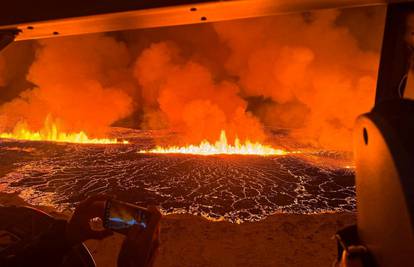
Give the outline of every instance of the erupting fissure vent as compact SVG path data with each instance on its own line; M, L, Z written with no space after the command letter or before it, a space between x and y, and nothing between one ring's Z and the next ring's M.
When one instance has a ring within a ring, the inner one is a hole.
M261 144L257 142L252 142L249 140L247 140L242 144L238 138L236 138L233 145L228 143L226 133L222 129L219 140L212 144L206 140L202 141L199 145L190 145L181 147L177 146L164 147L158 146L153 149L149 150L141 150L140 153L168 154L190 154L205 155L228 154L253 155L285 155L289 153L298 153L296 152L288 152L284 150L272 148L271 146Z
M32 131L27 128L25 124L16 127L12 133L0 133L0 138L33 141L41 141L60 142L69 143L92 144L128 144L128 141L115 139L105 138L90 138L85 132L81 131L77 133L69 133L61 132L56 124L52 123L51 124L45 123L45 127L40 131Z

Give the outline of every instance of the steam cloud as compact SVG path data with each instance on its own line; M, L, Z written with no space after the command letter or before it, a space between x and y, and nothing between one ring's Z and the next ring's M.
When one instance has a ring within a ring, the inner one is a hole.
M18 97L0 106L0 130L13 128L23 120L33 129L41 128L46 118L50 117L68 131L84 130L95 135L101 134L113 123L137 110L144 114L141 118L133 118L144 128L172 128L182 133L182 141L186 143L197 143L203 139L216 140L221 129L225 129L231 140L235 138L263 141L269 128L286 128L298 140L307 144L332 149L351 150L351 130L356 116L369 110L373 103L378 62L378 55L384 10L375 8L341 12L328 11L190 26L145 30L107 35L97 35L54 39L41 41L26 78L36 86L20 93ZM2 78L2 66L6 66L0 56L0 86L8 82Z

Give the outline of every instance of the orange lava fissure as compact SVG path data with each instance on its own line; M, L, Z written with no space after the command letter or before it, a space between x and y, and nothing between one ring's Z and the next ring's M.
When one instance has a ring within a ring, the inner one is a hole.
M235 139L234 144L229 144L227 138L226 133L222 129L219 140L212 144L206 140L202 141L199 145L178 146L174 146L164 147L158 146L153 149L149 150L141 150L140 153L168 154L184 154L207 155L231 154L250 155L285 155L291 153L281 149L276 149L270 146L247 140L242 144L238 138Z

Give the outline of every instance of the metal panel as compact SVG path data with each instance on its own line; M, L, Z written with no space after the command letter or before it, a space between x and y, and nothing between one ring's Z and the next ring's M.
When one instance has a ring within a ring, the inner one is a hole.
M357 217L358 231L362 244L366 245L374 257L379 266L409 266L414 254L414 171L412 167L414 156L414 141L413 137L414 129L414 100L397 100L380 103L372 112L359 118L354 129L354 151L356 168Z
M24 40L59 36L102 32L142 28L158 27L210 22L271 15L275 14L306 11L318 9L348 7L384 4L391 1L383 0L263 0L193 1L186 0L164 1L141 1L123 0L103 1L91 0L87 1L81 0L57 1L53 0L23 1L10 1L0 8L0 29L17 29L21 31L15 40Z
M409 67L409 56L410 54L405 41L406 21L406 17L409 12L414 12L414 3L401 3L399 4L392 4L388 6L382 46L381 58L377 83L376 103L400 97L399 86L404 83L402 80L408 71Z

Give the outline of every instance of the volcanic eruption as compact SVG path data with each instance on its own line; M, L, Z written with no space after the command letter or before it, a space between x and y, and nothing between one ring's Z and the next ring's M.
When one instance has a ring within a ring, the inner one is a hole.
M351 148L351 130L355 118L373 105L381 27L383 10L373 8L351 13L332 10L284 16L268 17L207 24L57 38L13 44L0 57L0 151L4 166L0 171L0 187L5 191L18 191L34 204L51 204L61 208L74 205L84 194L99 193L121 194L130 201L140 204L158 204L166 214L184 212L232 221L259 220L276 212L313 212L355 209Z
M253 143L248 140L242 144L238 138L236 138L233 145L228 143L225 131L223 129L220 134L219 140L212 144L205 140L198 145L192 145L181 147L176 146L168 147L164 148L160 146L150 150L141 150L140 153L170 154L186 154L207 155L228 154L251 155L285 155L288 153L286 151L279 149L275 149L270 146L263 145L259 143Z
M47 119L43 128L39 132L34 132L28 129L26 123L20 123L16 125L12 133L0 133L0 138L31 141L39 141L60 142L67 143L90 144L128 144L127 140L119 141L117 139L103 138L89 138L85 132L81 131L77 133L69 133L61 132L58 127L55 123L51 122Z

